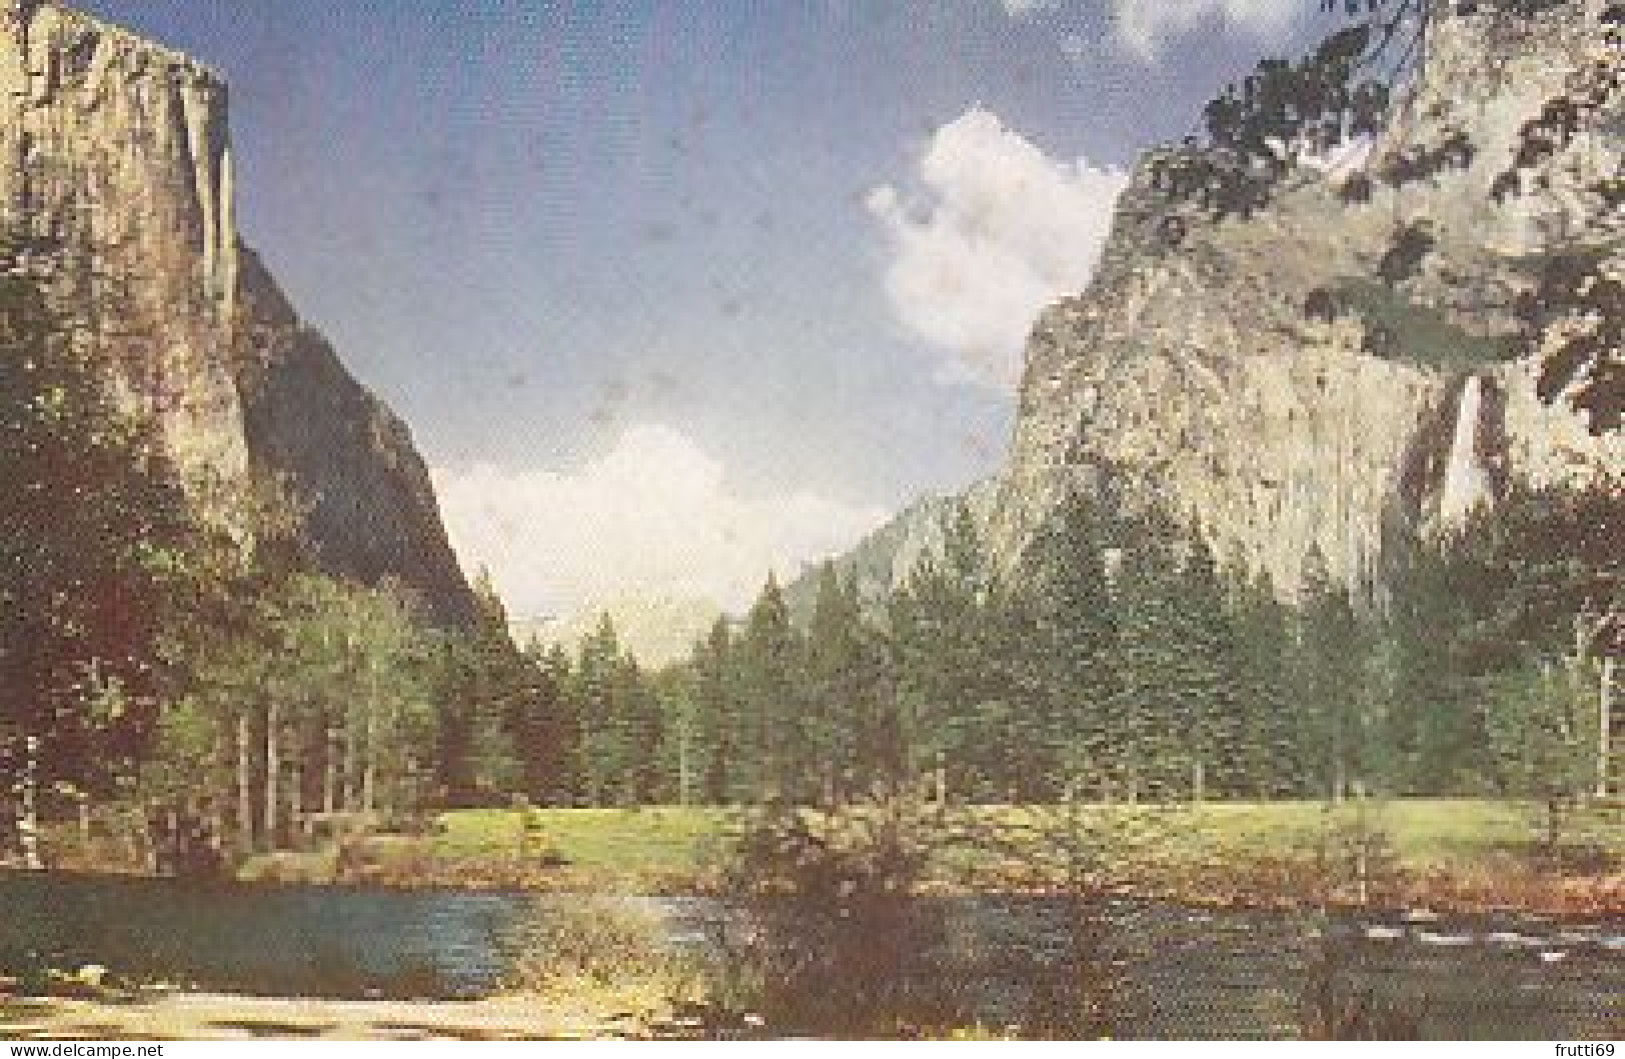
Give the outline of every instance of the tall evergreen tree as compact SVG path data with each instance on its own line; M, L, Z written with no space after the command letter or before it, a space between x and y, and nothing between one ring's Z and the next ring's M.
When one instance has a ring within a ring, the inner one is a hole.
M620 725L624 734L626 756L620 783L622 802L641 806L655 803L670 786L663 764L667 732L664 704L647 674L633 657L625 655L616 671L615 707L620 716Z
M1172 675L1183 701L1178 717L1193 799L1199 800L1211 793L1234 793L1244 785L1241 768L1242 740L1239 693L1241 658L1227 598L1211 549L1198 526L1186 535L1177 588L1181 602L1177 634L1182 646Z
M724 804L749 797L744 785L746 771L742 741L742 708L738 648L727 618L718 616L706 638L696 645L692 658L695 718L694 731L696 767L704 800L712 804Z
M1267 572L1261 571L1249 578L1242 570L1232 575L1232 610L1239 657L1238 700L1238 744L1235 763L1238 790L1260 799L1301 794L1303 777L1306 766L1296 734L1289 695L1292 634L1288 609L1281 603Z
M807 752L808 723L804 708L803 646L791 622L785 598L776 578L770 575L749 613L739 647L741 700L740 742L754 794L759 797L808 798L814 793L816 766Z
M524 670L519 715L510 723L526 795L544 805L571 805L579 792L581 761L581 732L569 695L571 664L568 654L559 644L546 649L534 641L524 649Z
M1187 705L1176 678L1183 659L1180 577L1175 553L1177 530L1164 514L1154 510L1137 519L1130 530L1113 582L1117 637L1112 654L1114 698L1109 734L1110 758L1107 764L1108 795L1136 800L1143 796L1172 797L1188 787L1190 765L1183 752L1181 727Z
M897 697L899 742L906 756L901 766L905 777L933 776L940 793L984 787L984 779L967 759L987 738L999 738L998 725L1006 717L1006 706L990 660L990 579L978 530L967 507L960 502L942 519L942 552L923 554L892 601L889 614L898 684Z
M827 801L843 801L866 792L887 776L883 748L888 739L889 683L885 676L886 654L878 634L865 619L855 576L843 578L831 562L819 570L816 597L806 633L805 693L808 704L808 752L820 769L819 796Z
M1107 535L1091 501L1072 495L1037 535L1025 558L1026 593L1034 615L1036 635L1027 643L1033 667L1043 686L1032 708L1039 714L1035 746L1043 756L1031 764L1048 774L1048 794L1061 795L1088 781L1111 755L1110 710L1116 694L1112 654L1117 636L1115 605L1106 569Z
M613 621L605 613L596 629L583 639L579 651L572 691L581 726L583 793L588 804L601 806L616 804L625 795L625 780L629 773L633 748L626 698L627 686L623 673L625 661Z
M1362 672L1358 623L1346 590L1331 580L1324 554L1315 546L1305 558L1303 568L1295 679L1302 736L1310 775L1315 777L1318 792L1339 801L1350 791L1359 771L1359 691Z
M1582 656L1557 662L1548 659L1497 672L1482 682L1488 705L1486 716L1489 741L1500 791L1510 796L1532 800L1542 808L1541 828L1548 854L1558 855L1569 816L1589 792L1596 777L1595 734L1598 714L1597 686L1591 662Z

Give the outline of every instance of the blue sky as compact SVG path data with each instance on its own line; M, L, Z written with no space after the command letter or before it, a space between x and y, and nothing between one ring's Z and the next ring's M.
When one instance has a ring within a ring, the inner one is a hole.
M265 256L306 317L332 337L350 368L407 418L431 467L464 565L489 564L517 613L553 613L636 591L706 595L734 605L772 564L783 572L846 543L921 491L957 488L997 467L1007 445L1022 332L1045 300L1086 284L1122 173L1143 146L1183 134L1217 85L1301 34L1307 0L675 0L593 4L536 2L85 0L91 11L180 48L223 71L231 82L242 232Z

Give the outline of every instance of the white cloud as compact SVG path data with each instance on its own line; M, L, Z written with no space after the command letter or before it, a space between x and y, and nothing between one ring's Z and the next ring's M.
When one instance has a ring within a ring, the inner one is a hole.
M1207 20L1221 18L1229 25L1259 35L1282 31L1303 11L1303 0L1113 0L1112 8L1118 39L1131 53L1148 62L1155 60L1165 39L1198 29Z
M467 570L486 565L515 616L570 614L613 599L657 594L679 598L709 598L726 607L740 607L752 598L771 568L788 578L804 563L842 550L885 520L885 510L850 506L805 490L758 497L740 496L729 486L722 465L685 434L660 424L628 427L608 454L571 473L480 464L464 470L436 470L434 482L455 549Z
M1113 206L1127 179L1121 170L1053 159L979 106L937 130L919 165L918 179L922 193L916 202L890 184L871 191L866 205L888 230L892 253L884 281L895 313L908 328L953 355L957 374L1004 389L1018 382L1023 344L1038 311L1058 296L1083 290L1092 275L1109 229Z

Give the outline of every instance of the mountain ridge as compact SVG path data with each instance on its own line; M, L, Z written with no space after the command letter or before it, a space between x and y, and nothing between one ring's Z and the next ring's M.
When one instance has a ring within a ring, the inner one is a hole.
M657 670L686 659L696 643L704 638L718 619L727 617L721 607L710 600L662 595L616 597L561 617L512 618L508 625L515 641L523 646L533 640L544 647L561 647L573 654L578 650L583 639L595 632L606 615L614 626L620 646L643 667Z

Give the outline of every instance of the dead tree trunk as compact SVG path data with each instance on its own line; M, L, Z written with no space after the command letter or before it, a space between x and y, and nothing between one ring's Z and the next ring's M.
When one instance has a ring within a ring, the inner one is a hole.
M365 703L364 732L364 769L362 779L362 812L370 822L376 807L376 794L378 759L377 718L379 708L376 673L370 657L367 663L367 698Z
M353 813L357 810L356 787L356 779L358 767L359 746L353 717L346 717L344 729L344 751L342 769L342 802L345 813Z
M1347 788L1347 781L1345 755L1345 735L1342 718L1336 718L1332 729L1331 766L1331 799L1334 804L1340 805L1344 802Z
M24 868L30 870L43 870L44 863L41 851L39 815L39 782L38 778L41 741L38 736L30 734L24 738L24 757L20 787L21 805L17 824L19 848Z
M245 853L252 849L254 843L255 821L254 802L251 779L252 759L250 740L250 720L247 712L243 711L238 715L237 732L237 816L238 848Z
M337 808L338 784L338 768L340 757L340 734L338 729L330 724L326 730L326 744L324 754L323 813L330 821Z
M295 844L301 844L303 839L309 836L309 817L304 804L304 789L305 775L303 746L295 749L293 761L291 762L289 819L292 838Z
M274 699L267 705L265 747L264 827L268 847L275 848L279 822L279 783L281 767L279 737L280 712Z
M1609 797L1611 779L1612 693L1615 659L1610 655L1605 655L1602 660L1599 682L1599 742L1596 795L1599 799Z
M94 867L91 805L89 795L81 793L78 798L77 811L81 852L87 867Z

